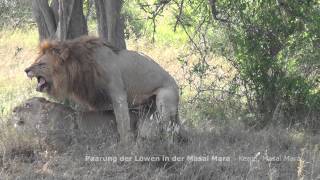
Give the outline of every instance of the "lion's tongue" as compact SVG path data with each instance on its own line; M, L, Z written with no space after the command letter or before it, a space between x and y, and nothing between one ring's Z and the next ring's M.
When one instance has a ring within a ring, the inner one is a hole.
M39 82L38 82L36 90L39 91L43 90L42 89L42 87L46 82L44 78L40 77Z

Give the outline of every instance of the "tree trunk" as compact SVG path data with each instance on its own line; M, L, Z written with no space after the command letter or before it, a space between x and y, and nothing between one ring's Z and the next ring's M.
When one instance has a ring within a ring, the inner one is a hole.
M39 36L40 40L51 38L54 38L56 29L56 22L54 18L54 15L52 10L49 6L47 1L39 0L33 0L32 3L32 9L34 18L38 26L38 28Z
M72 39L88 33L87 24L83 12L83 0L53 0L50 7L47 0L33 0L32 7L35 20L38 26L40 41L44 39L56 39L61 40Z
M95 4L96 8L98 25L98 32L100 37L106 41L110 42L112 45L120 49L126 49L126 46L124 38L124 20L120 14L123 3L123 0L95 0Z

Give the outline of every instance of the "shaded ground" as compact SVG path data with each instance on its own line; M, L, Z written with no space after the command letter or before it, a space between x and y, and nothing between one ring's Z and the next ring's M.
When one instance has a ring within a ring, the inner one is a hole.
M171 144L163 138L151 136L147 139L141 138L131 145L115 144L114 125L110 123L103 127L104 131L99 132L99 123L91 122L82 126L77 116L67 120L63 113L69 113L73 110L64 109L50 109L50 106L57 108L57 105L48 104L44 107L41 103L36 106L32 105L37 111L32 112L30 107L25 103L19 108L14 110L21 114L14 114L15 118L9 121L16 125L16 129L7 124L3 128L1 135L2 148L1 152L0 175L1 179L140 179L237 179L320 179L320 135L309 135L278 128L271 128L258 131L247 130L239 124L229 127L214 127L211 132L203 132L193 129L188 130L189 143ZM26 121L20 125L22 119L29 116L43 118L40 123L42 132L39 132L39 121ZM54 111L60 112L55 116L51 115L49 120L44 118ZM44 108L51 110L44 113L38 111ZM86 127L94 130L86 132ZM94 119L91 115L88 120ZM58 125L62 122L63 126ZM59 147L62 143L63 148ZM63 119L68 121L59 121Z

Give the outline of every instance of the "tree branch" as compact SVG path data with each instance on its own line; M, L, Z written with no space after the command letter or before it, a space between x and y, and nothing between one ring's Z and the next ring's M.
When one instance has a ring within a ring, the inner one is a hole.
M224 23L229 23L231 22L227 19L226 19L219 17L219 13L216 7L216 0L209 0L209 3L211 7L212 16L214 19Z

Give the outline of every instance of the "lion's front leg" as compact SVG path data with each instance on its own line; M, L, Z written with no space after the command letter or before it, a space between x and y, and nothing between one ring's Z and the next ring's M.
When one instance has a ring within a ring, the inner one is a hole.
M120 135L120 141L126 143L127 143L133 140L134 136L133 132L131 129L129 111L128 106L126 93L114 93L112 99L113 107L116 118L117 128Z

